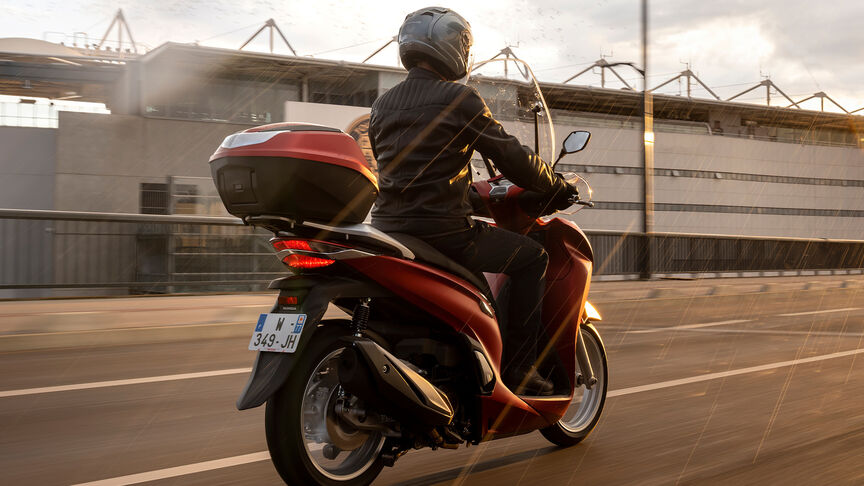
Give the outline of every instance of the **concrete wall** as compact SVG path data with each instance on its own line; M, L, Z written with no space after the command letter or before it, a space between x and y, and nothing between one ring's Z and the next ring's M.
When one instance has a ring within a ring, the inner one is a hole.
M48 128L12 127L0 127L0 208L54 210L55 160L57 130ZM42 284L50 282L52 274L52 223L47 221L0 220L0 284ZM0 290L0 298L14 298L23 295L17 292Z
M55 178L56 129L46 128L12 127L0 127L0 208L35 209L49 210L54 208L53 190Z
M380 72L382 73L378 73L378 92L379 96L383 94L391 88L400 82L404 80L407 75L402 73Z
M210 177L208 159L225 137L248 126L219 123L166 120L123 115L99 115L61 112L57 135L56 184L54 188L55 209L63 210L140 213L140 184L146 182L166 182L168 176L185 176Z
M656 132L655 168L664 169L728 172L756 176L760 175L854 181L864 181L864 152L854 148L803 145L717 136ZM708 205L799 210L818 209L827 211L846 210L864 211L864 187L733 180L721 173L719 178L703 178L664 176L655 176L655 203L674 205ZM754 214L714 212L657 211L654 230L662 232L675 232L830 238L864 239L864 218L852 216ZM593 187L597 208L580 211L574 218L585 228L610 230L641 229L641 210L602 210L603 202L641 203L642 176L638 174L582 173ZM586 151L564 157L561 163L604 167L641 168L641 132L636 130L592 127L592 139ZM580 127L562 124L555 127L559 145L570 131Z
M855 181L864 181L864 153L860 149L792 144L707 135L660 132L656 133L655 162L656 169L701 171L702 177L682 177L659 175L655 177L655 201L661 209L656 212L655 231L773 236L864 239L864 218L857 216L833 216L829 212L839 210L864 211L864 187L755 181L713 177L714 172L741 174L751 179L759 175ZM139 212L141 182L164 182L169 175L209 177L208 158L224 136L246 127L216 123L176 121L128 116L62 113L57 138L57 170L54 198L56 209L98 211ZM573 217L585 228L600 230L641 230L641 175L632 171L641 167L641 132L632 128L591 127L592 139L586 151L564 157L561 163L607 169L582 172L593 188L597 208L583 210ZM364 108L293 103L286 103L287 111L307 118L317 113L321 119L305 120L338 126L342 115L346 127ZM532 124L507 120L505 127L529 143L533 141ZM556 125L557 148L570 131L580 128L577 120ZM717 209L689 210L681 205L721 206ZM780 208L791 214L764 214L764 208ZM823 210L817 215L795 214L811 209ZM548 159L551 150L546 147L542 152ZM614 173L613 168L623 168L622 173Z
M359 118L370 113L371 108L317 103L308 103L292 101L286 101L284 105L285 121L297 123L311 123L334 127L342 130L347 131L352 123Z
M140 90L137 94L140 98L133 101L141 104L140 109L130 113L182 119L227 121L243 123L256 123L260 124L278 121L283 118L282 107L285 100L300 100L300 85L293 82L283 80L277 71L263 73L254 80L228 79L214 74L213 66L189 65L175 59L155 63L149 62L137 67L139 74L130 73Z

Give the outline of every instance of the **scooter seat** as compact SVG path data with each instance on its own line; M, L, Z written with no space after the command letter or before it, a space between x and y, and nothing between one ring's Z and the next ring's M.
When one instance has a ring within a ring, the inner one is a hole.
M467 281L476 287L485 295L490 302L495 302L491 290L485 277L473 273L453 260L446 256L424 241L416 237L410 235L399 233L386 233L390 236L409 249L415 254L415 259L439 268L455 275Z

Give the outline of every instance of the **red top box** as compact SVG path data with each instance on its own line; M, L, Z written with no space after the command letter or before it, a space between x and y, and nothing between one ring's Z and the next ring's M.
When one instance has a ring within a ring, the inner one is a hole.
M269 215L285 217L297 221L315 221L333 225L361 223L365 218L378 195L377 180L367 165L365 157L354 139L340 130L319 125L286 123L277 123L253 128L228 136L210 158L211 173L221 198L229 213L238 217Z

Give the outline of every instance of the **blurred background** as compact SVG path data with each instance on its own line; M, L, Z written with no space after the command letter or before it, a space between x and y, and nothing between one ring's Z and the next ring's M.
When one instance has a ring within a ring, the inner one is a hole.
M570 130L591 130L589 148L563 159L557 169L581 174L592 186L596 207L565 215L588 233L596 259L589 299L598 307L611 370L605 412L595 432L580 446L559 450L535 433L456 451L412 451L375 484L406 486L441 484L864 484L864 383L859 354L864 354L864 43L860 26L864 2L628 0L501 0L453 5L473 26L475 62L500 59L472 73L470 81L506 128L530 145L534 136L532 106L539 94L516 58L530 63L546 104L539 153L551 159ZM407 13L428 5L424 0L319 1L7 0L0 7L0 484L63 484L282 484L265 451L263 407L239 413L234 407L255 355L246 348L255 320L274 303L266 284L286 273L262 232L227 214L211 179L208 159L227 135L259 125L284 121L317 123L340 128L357 140L373 172L377 166L368 141L368 114L375 99L405 78L393 38ZM481 160L472 160L476 179L483 176Z
M287 120L319 123L343 129L357 139L375 168L366 133L369 109L375 98L404 78L393 39L404 14L422 2L379 2L372 5L325 1L310 9L287 2L277 5L254 2L80 2L72 5L40 1L0 6L4 38L0 39L0 248L0 298L260 289L281 269L263 238L227 219L200 219L226 215L210 178L207 159L226 135L256 125ZM549 158L570 130L587 129L594 133L589 151L565 159L559 169L581 173L593 186L597 208L572 216L592 237L598 256L597 277L756 275L861 271L864 207L864 91L859 84L861 45L856 28L841 28L864 11L856 2L843 2L831 9L806 4L726 2L701 5L684 2L659 2L651 9L647 85L653 96L653 204L645 208L643 152L643 109L639 4L631 1L590 2L567 8L558 3L509 1L490 6L466 5L461 11L475 29L474 60L520 58L532 64L554 121L558 140L545 140L540 153ZM529 139L532 120L526 105L535 96L515 63L498 63L474 72L472 81L508 129ZM652 236L650 270L639 253L647 231ZM643 227L650 210L654 225Z

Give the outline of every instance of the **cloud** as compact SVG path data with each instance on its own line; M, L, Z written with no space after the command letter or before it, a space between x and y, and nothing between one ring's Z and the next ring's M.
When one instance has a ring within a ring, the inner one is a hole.
M662 2L652 2L652 35L659 45L677 46L677 52L688 46L688 40L678 33L698 30L697 42L688 49L697 52L693 70L700 70L708 85L721 85L759 80L759 74L768 74L785 91L800 99L822 89L837 100L843 99L847 109L864 106L864 90L859 81L864 75L864 67L860 61L864 55L864 45L860 21L864 14L864 2L853 0L822 2L767 0L757 2L737 0L718 2L694 2L683 0L670 0ZM670 60L661 60L655 51L655 61L658 65L672 67Z

